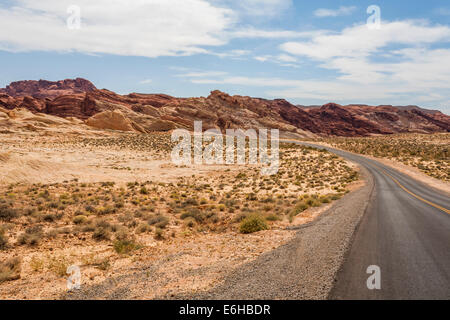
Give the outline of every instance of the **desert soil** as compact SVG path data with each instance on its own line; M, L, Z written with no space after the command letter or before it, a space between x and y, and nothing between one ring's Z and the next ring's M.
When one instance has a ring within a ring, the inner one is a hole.
M0 135L0 201L2 216L0 233L6 242L0 250L1 262L19 258L21 267L11 275L6 271L0 274L0 299L139 299L172 298L202 294L227 283L231 274L263 259L296 242L308 243L313 240L313 234L295 228L315 221L337 203L337 209L364 186L358 178L358 167L327 152L288 144L281 148L281 167L277 176L260 176L260 166L216 165L177 166L172 164L168 156L171 149L170 134L145 135L90 131L86 132L67 132L63 135L57 132L13 134L7 133ZM67 266L76 265L81 268L82 290L67 292ZM269 229L244 235L240 229L244 219L257 215ZM316 282L319 276L329 282L346 244L341 241L329 272L316 272L309 281ZM356 216L339 215L336 221L342 228L347 221L349 229L335 231L347 237ZM305 293L304 297L323 297L325 288L315 295ZM324 237L322 222L316 234ZM308 227L303 230L314 230L318 227Z

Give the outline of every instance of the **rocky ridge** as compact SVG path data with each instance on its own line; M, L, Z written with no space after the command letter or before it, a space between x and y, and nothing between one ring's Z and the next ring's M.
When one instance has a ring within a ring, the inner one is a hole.
M194 120L203 120L203 129L216 128L223 130L230 128L279 128L285 137L309 137L317 135L362 136L411 132L428 133L450 131L450 117L438 111L421 109L417 107L410 107L351 105L343 106L333 103L326 104L322 106L302 107L294 105L283 99L270 100L243 96L232 96L218 90L212 91L208 97L188 98L177 98L162 94L147 94L133 93L126 95L120 95L106 89L98 89L88 80L78 78L73 80L69 79L54 82L45 80L14 82L0 90L0 107L9 110L19 108L26 109L34 113L42 113L64 118L77 118L97 128L144 132L157 131L167 131L177 128L192 129ZM114 124L117 119L120 123Z

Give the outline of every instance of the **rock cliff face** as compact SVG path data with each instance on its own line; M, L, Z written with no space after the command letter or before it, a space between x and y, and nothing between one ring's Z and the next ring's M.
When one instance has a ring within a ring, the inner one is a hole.
M0 89L0 93L3 93L13 97L23 97L28 96L39 99L43 99L47 98L52 99L62 95L88 92L96 90L96 87L89 81L81 78L61 80L55 82L44 80L37 81L31 80L13 82L4 89Z
M44 80L14 82L0 90L0 107L7 109L23 108L35 113L42 113L65 118L78 118L98 127L130 131L148 132L153 131L166 131L175 128L193 128L193 120L203 120L203 129L216 128L223 130L230 128L277 128L289 136L335 135L340 136L364 136L376 134L387 134L409 132L429 133L450 131L450 117L438 111L422 109L414 106L405 107L354 105L343 106L332 103L321 106L304 107L296 106L283 99L269 100L244 96L232 96L217 90L212 92L208 97L188 98L177 98L161 94L145 94L133 93L126 95L120 95L105 89L100 90L87 80L79 78L73 80L68 79L54 82Z

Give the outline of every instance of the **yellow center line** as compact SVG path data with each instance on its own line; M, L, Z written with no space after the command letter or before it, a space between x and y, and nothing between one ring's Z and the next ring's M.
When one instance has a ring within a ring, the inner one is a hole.
M385 174L389 177L401 188L405 191L419 200L432 206L443 211L448 214L450 214L450 210L436 204L421 197L412 192L405 187L396 179L391 175L388 173L383 169L376 165L374 165L378 168Z

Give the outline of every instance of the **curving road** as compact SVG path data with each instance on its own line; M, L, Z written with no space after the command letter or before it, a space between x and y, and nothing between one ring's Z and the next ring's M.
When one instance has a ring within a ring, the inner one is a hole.
M450 199L448 195L430 188L408 176L378 162L352 153L325 147L329 151L365 167L374 177L375 188L366 211L355 233L351 247L338 274L336 282L329 296L330 299L450 299ZM366 272L370 265L380 266L381 289L368 290L366 282L369 276ZM310 146L325 148L320 146L303 143Z

